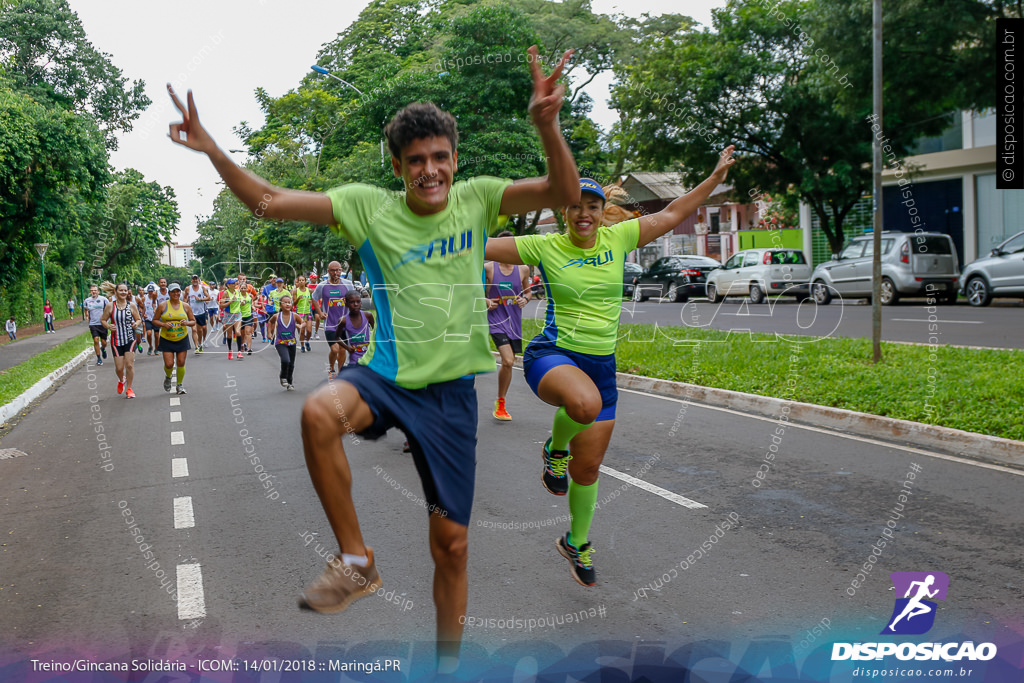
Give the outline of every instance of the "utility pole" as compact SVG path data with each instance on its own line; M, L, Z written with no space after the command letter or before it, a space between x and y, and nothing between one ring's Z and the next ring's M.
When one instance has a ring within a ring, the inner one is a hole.
M883 229L882 180L882 155L880 135L874 135L872 143L873 155L873 221L872 296L872 330L873 362L877 364L882 361L881 342L881 234ZM873 118L880 131L884 131L883 123L882 40L882 0L873 0Z

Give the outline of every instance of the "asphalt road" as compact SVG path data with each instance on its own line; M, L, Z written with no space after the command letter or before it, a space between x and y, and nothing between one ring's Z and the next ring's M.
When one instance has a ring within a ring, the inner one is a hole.
M733 659L768 639L797 647L810 628L827 621L826 639L874 640L894 607L889 571L942 571L950 576L950 592L928 637L1021 644L1023 472L972 463L810 428L783 425L775 461L764 460L781 422L622 391L615 434L607 455L593 530L599 585L588 589L574 583L553 542L566 527L567 503L540 486L540 446L548 434L552 410L531 395L517 370L509 397L510 424L490 418L496 376L478 377L480 416L477 487L471 532L469 616L485 625L467 627L464 662L501 648L534 652L539 663L595 641L614 640L637 661L674 644L720 639L734 644ZM306 390L322 380L326 353L322 342L296 360L296 392L284 392L277 382L277 354L259 352L239 363L218 352L189 357L185 397L164 394L159 359L139 358L134 402L115 396L113 364L81 369L2 438L0 449L17 449L25 455L0 460L0 680L19 680L29 655L176 657L387 655L415 666L432 660L434 625L426 521L417 474L397 432L378 442L348 443L357 509L390 598L365 598L340 615L325 616L297 610L297 596L323 565L317 552L336 548L304 467L298 420ZM852 597L847 590L885 528L902 489L912 491L890 541ZM244 452L243 437L252 438L270 489ZM146 560L124 515L127 509L154 558ZM572 611L578 624L554 621ZM160 584L179 588L177 603ZM277 673L258 680L298 680ZM703 557L687 559L707 543Z
M642 303L623 301L622 323L655 324L664 327L690 326L716 329L772 333L783 335L835 336L855 338L871 338L871 307L862 300L848 301L844 304L837 301L825 306L817 306L812 300L798 306L793 299L773 299L768 303L753 305L744 298L735 297L714 305L701 298L682 304L652 299ZM985 308L975 308L968 305L938 306L930 312L924 300L902 302L882 309L882 340L926 344L930 343L929 323L935 323L940 344L1000 348L1024 348L1024 306L1007 299ZM545 301L530 302L524 312L527 317L543 320Z

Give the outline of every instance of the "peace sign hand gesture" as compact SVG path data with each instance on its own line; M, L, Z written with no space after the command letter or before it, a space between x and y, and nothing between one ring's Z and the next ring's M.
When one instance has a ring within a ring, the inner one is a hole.
M564 66L575 50L570 49L565 52L549 77L544 77L541 72L537 46L533 45L528 50L530 57L529 63L534 86L529 105L529 111L535 126L539 128L554 124L557 128L558 114L562 106L565 89L564 84L557 83Z
M191 89L187 94L187 109L176 95L171 85L167 83L167 89L174 104L183 117L182 123L171 123L169 129L169 136L174 143L183 145L193 150L209 154L217 148L212 139L201 125L199 120ZM185 139L182 139L180 133L185 133Z

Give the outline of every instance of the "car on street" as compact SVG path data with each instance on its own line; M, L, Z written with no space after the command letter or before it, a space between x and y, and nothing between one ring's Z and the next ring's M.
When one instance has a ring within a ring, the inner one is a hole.
M760 248L740 251L729 258L723 266L708 275L705 288L705 295L710 302L716 303L729 296L747 296L752 304L764 303L767 295L776 294L794 296L798 302L808 298L811 270L802 251L797 249L773 248Z
M913 233L883 231L881 255L882 275L880 302L883 306L895 304L903 296L921 296L934 297L939 304L955 304L960 276L956 249L950 236L942 233L917 232ZM847 298L870 298L872 294L872 250L873 236L869 234L852 238L842 250L829 261L818 265L811 276L811 293L817 304L827 305L836 296Z
M638 263L630 262L624 263L623 286L623 296L627 298L632 298L636 282L643 273L643 268Z
M633 301L644 302L651 297L658 297L677 302L685 302L692 296L700 296L704 294L704 286L707 275L722 264L714 258L695 255L666 256L657 260L639 275L633 293Z
M1011 237L993 249L989 255L980 258L965 266L962 274L963 294L971 306L987 306L993 298L1001 296L1024 297L1024 230Z

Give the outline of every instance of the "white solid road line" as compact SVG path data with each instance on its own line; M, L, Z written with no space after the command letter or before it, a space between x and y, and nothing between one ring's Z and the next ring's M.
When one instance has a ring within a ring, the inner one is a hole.
M180 398L176 397L170 397L170 401L169 405L172 407L176 406L180 406Z
M201 567L200 563L177 565L177 574L178 616L179 620L201 618L206 616Z
M601 464L599 471L604 474L614 477L630 484L664 498L679 505L692 509L706 508L707 506L640 479L631 476Z
M172 468L172 478L186 477L189 476L188 466L186 458L173 458L171 462Z
M933 452L913 447L843 433L821 428L790 422L786 423L791 427L836 437L908 452L920 455L1003 472L1020 476L1024 476L1024 471ZM777 422L778 418L760 416L722 407L706 405L672 397L663 396L629 389L619 388L619 392L627 392L684 404L691 406L728 413L766 422Z
M195 527L195 522L192 499L189 495L184 497L177 497L173 499L174 525L174 529L191 528Z
M185 441L183 431L173 431L170 436L171 440L171 445L184 445Z
M170 422L174 423L175 422L181 422L182 418L181 416L181 412L177 411L170 411Z

